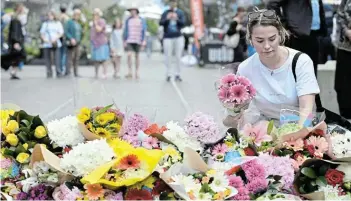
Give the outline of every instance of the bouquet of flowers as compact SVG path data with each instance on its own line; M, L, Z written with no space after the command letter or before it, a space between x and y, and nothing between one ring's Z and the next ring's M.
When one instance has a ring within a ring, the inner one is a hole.
M17 178L20 174L20 168L18 164L15 160L11 158L7 158L1 155L0 162L0 177L1 181L4 181L6 179L13 179Z
M257 155L255 148L255 147L250 144L249 143L245 138L239 138L238 130L234 128L230 128L226 133L226 135L224 139L217 143L213 145L206 148L204 152L203 157L208 159L208 162L223 162L230 163L234 161L238 158L245 156L253 156Z
M223 105L226 108L231 112L235 114L240 113L241 109L245 107L254 97L256 95L256 91L251 82L246 77L240 76L233 74L229 74L224 76L220 79L218 88L218 92L217 94L220 101Z
M92 140L104 138L109 139L114 137L118 137L123 123L124 115L123 113L116 109L110 108L114 105L109 105L105 107L96 107L91 109L84 107L82 108L77 116L77 118L80 124L79 124L84 136L89 140Z
M79 183L70 182L66 182L61 185L55 188L55 189L53 193L53 197L55 201L64 200L72 201L79 200L103 200L110 201L123 200L123 193L121 192L117 192L110 190L106 189L100 184L88 184L82 185Z
M190 136L196 139L202 143L205 144L214 143L220 140L222 137L220 134L219 127L212 116L205 114L201 112L197 112L193 114L188 116L185 120L185 132Z
M106 139L99 140L89 141L85 143L81 143L76 146L69 152L64 154L60 162L60 167L67 172L72 174L77 177L81 177L87 175L94 170L100 166L109 162L114 159L116 155L113 150L106 141Z
M331 154L333 158L342 158L351 157L351 131L345 129L339 126L333 126L333 127L329 133L330 133L329 138L329 143L331 143L331 147L332 149L330 154Z
M47 126L48 132L49 137L52 143L60 147L71 147L84 142L85 140L84 136L81 133L79 129L78 122L77 118L73 116L70 115L58 120L56 119L49 122L48 122Z
M125 199L128 200L153 200L157 199L162 200L175 200L174 196L174 192L163 180L159 178L157 174L156 173L151 175L144 180L133 185L127 188L125 195Z
M133 148L133 149L126 151L123 155L119 156L115 159L97 168L88 175L83 178L81 182L91 184L98 183L107 185L111 188L115 188L123 186L130 186L138 182L143 180L152 174L163 154L161 150L149 150L142 148Z
M7 156L14 157L19 163L24 164L28 163L30 159L32 149L37 143L46 145L49 150L53 151L55 150L50 143L50 140L47 134L47 130L39 116L34 116L28 115L25 111L21 110L10 115L6 118L3 119L2 124L3 124L2 131L1 139L2 155Z
M17 194L16 195L15 200L53 200L52 196L53 188L52 186L44 184L45 183L41 183L37 185L31 187L28 192L21 192Z
M127 120L123 126L122 131L123 135L123 139L130 143L135 147L139 147L142 145L142 141L140 140L138 136L140 131L143 131L147 129L149 124L149 120L144 116L140 114L132 114ZM155 144L155 141L151 139L149 141L154 143L151 146Z
M184 174L182 173L172 176L168 183L172 187L177 189L177 185L180 188L185 188L179 192L186 192L186 195L179 195L184 199L189 200L187 199L196 200L222 200L227 199L237 194L237 190L229 185L230 183L228 177L222 172L218 172L214 170L210 170L205 173L200 172L191 174Z
M156 124L151 124L150 126L143 131L139 131L138 134L138 140L141 141L141 146L147 149L161 149L161 142L167 142L162 133L168 129L164 126L160 127Z
M283 143L281 148L277 148L273 151L273 155L280 156L287 156L291 157L295 170L296 170L302 165L304 161L310 158L323 158L327 154L329 149L329 145L322 130L315 130L307 135L305 138L301 139L301 138L291 141L287 141Z
M294 184L295 190L303 196L309 199L321 199L325 198L327 200L351 200L351 163L336 163L334 162L316 159L311 159L306 161L301 167L295 177Z

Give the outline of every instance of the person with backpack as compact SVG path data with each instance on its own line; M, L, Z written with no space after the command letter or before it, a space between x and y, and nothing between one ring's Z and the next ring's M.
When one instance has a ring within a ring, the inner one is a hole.
M251 82L257 91L257 93L246 112L235 117L229 115L224 123L231 125L236 121L241 118L245 119L245 115L251 115L248 113L255 113L260 114L257 120L273 120L279 123L281 106L287 106L299 108L300 112L307 115L312 114L315 101L315 96L320 93L318 82L314 73L313 62L307 54L301 54L296 50L283 46L288 35L279 18L273 10L256 10L248 14L247 39L253 45L257 52L252 56L241 63L238 68L237 74L247 77ZM296 54L298 57L296 64L296 82L295 80L292 65L293 61L296 60Z

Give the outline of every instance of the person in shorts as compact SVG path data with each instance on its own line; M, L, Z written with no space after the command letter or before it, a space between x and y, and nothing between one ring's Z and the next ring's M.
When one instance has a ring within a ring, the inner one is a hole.
M136 7L132 7L127 10L131 12L131 16L126 20L125 25L123 37L124 39L124 44L128 57L128 73L125 78L132 78L132 56L134 52L135 58L135 74L134 74L136 79L139 79L139 69L140 63L139 52L141 48L145 46L145 42L146 24L145 20L139 16L139 11Z

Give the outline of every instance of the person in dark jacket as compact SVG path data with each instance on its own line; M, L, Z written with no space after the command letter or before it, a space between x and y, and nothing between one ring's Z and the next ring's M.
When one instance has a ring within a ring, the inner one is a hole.
M182 81L180 74L180 63L182 54L184 47L184 38L181 31L185 24L185 17L184 12L177 7L177 0L170 0L170 9L167 10L162 14L161 19L159 24L164 27L163 43L163 47L165 55L165 61L167 69L167 76L166 80L169 82L172 76L171 69L171 60L173 49L175 49L176 60L176 64L175 81Z
M246 33L245 31L242 23L244 18L246 14L246 10L244 8L240 7L238 7L237 12L233 19L227 32L226 35L230 37L237 33L239 33L240 38L237 47L234 48L234 61L232 62L241 62L245 60L247 56L246 51L247 51L247 47L246 38L245 40Z
M9 27L9 31L8 40L9 49L8 54L2 56L1 59L2 60L1 64L3 69L8 70L12 65L12 69L10 73L11 75L11 79L14 80L18 80L19 78L17 74L18 67L20 62L24 61L25 57L24 44L24 35L21 22L18 17L21 15L24 10L24 5L22 4L16 4L15 8L15 12L12 17L11 20Z
M314 65L315 74L317 75L317 69L319 53L319 44L318 37L327 35L327 28L325 20L325 14L322 0L270 0L267 5L267 8L274 10L278 14L286 28L290 34L290 38L286 44L287 46L305 53L309 55L313 61Z

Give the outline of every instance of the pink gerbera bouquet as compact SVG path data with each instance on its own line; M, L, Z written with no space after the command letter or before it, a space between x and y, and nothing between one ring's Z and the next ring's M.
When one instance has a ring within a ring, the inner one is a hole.
M236 113L240 112L240 109L246 105L253 99L256 94L256 91L251 82L246 77L233 74L227 74L220 79L218 89L218 94L217 94L219 99L224 106L225 107L231 110Z

